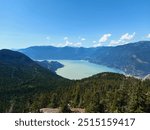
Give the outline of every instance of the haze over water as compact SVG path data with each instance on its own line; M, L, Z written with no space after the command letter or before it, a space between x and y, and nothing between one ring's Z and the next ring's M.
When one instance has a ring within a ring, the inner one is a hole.
M56 73L61 76L69 79L81 79L92 76L93 75L104 72L108 72L123 73L123 72L117 69L112 68L101 65L96 65L98 64L91 63L87 61L79 60L55 60L57 61L64 65L64 67L57 70Z

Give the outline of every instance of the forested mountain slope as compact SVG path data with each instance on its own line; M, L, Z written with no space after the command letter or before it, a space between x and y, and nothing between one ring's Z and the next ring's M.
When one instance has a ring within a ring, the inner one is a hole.
M27 96L32 102L32 96L36 95L37 93L46 92L50 90L55 89L64 83L69 80L64 79L57 75L42 67L28 57L23 54L19 52L8 50L0 50L0 107L0 113L1 111L6 112L8 112L12 104L14 107L10 111L16 111L17 113L17 109L15 110L15 105L18 107L22 107L18 109L21 112L25 111L25 107L29 106L25 103L27 99Z

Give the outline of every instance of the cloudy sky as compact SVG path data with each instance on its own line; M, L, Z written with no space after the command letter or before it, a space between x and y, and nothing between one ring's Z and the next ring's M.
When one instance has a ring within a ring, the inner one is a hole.
M131 42L139 41L144 40L150 40L150 0L0 0L0 48L21 48L38 45L69 46L82 46L86 47L109 46L113 46L125 44Z

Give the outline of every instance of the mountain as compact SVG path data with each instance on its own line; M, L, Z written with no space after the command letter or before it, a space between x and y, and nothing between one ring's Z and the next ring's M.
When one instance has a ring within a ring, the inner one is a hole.
M79 60L84 58L88 58L90 56L88 55L92 55L97 49L98 48L86 48L80 47L82 48L74 47L67 47L69 46L64 47L60 47L46 46L32 46L34 47L30 47L25 49L20 49L19 51L27 55L33 59L40 60L57 59L62 59Z
M40 60L51 59L60 59L65 60L63 59L74 60L87 60L94 63L108 66L109 67L115 68L119 69L123 71L127 74L136 76L143 77L150 73L150 57L149 59L150 51L150 41L139 41L141 42L131 43L124 45L113 47L101 47L93 48L73 47L62 47L42 46L37 46L31 47L24 49L20 49L19 51L25 54L34 59Z
M110 73L103 73L99 74L80 80L68 80L56 75L56 74L51 72L47 69L41 66L31 59L25 55L19 52L8 50L0 50L0 108L0 112L19 112L23 113L28 112L40 112L39 110L42 108L48 108L58 110L59 107L62 112L73 112L70 110L84 110L87 112L150 112L150 79L143 80L128 76L120 74Z
M62 78L54 73L50 72L49 70L42 67L38 64L25 55L19 52L3 49L5 50L0 50L0 107L0 112L21 112L30 111L29 108L30 110L29 104L31 104L40 94L41 93L50 92L54 89L56 89L61 85L63 88L63 84L68 80Z
M56 61L49 61L43 60L45 61L36 61L39 65L49 70L50 70L50 71L55 73L57 69L64 67L64 65Z
M92 56L95 58L91 58L90 61L93 62L100 64L104 64L104 65L116 68L123 70L126 74L130 74L136 76L143 77L148 74L150 73L150 57L149 59L150 51L150 42L143 41L143 42L132 43L120 46L108 48L103 49L101 48Z
M0 78L0 89L6 89L10 88L10 89L18 87L23 86L26 84L31 87L37 87L41 85L43 86L45 85L49 85L51 82L52 81L56 79L57 79L61 78L55 74L48 71L39 65L35 62L30 59L30 58L19 52L7 50L0 50L0 71L1 69ZM44 82L46 83L42 84L44 80Z

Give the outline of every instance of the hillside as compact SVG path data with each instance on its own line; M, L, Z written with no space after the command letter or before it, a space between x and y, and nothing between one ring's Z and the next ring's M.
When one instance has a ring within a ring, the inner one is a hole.
M21 52L25 54L34 59L41 59L39 60L48 59L60 59L79 60L87 60L91 62L119 69L123 71L127 74L133 75L136 76L143 77L150 73L150 57L149 59L150 51L150 42L148 41L140 41L142 42L130 43L125 45L113 47L103 47L91 48L87 48L79 47L81 48L73 47L62 47L42 46L37 46L19 50Z
M60 82L65 82L66 80L44 68L39 65L28 57L23 54L22 53L9 50L0 50L0 106L4 106L0 108L0 112L5 110L5 111L9 111L10 110L6 110L7 105L8 105L8 109L12 103L14 106L17 99L22 101L21 103L19 100L18 105L24 108L26 104L21 104L26 101L26 96L30 96L27 98L31 98L32 101L32 97L38 93L39 93L50 90L55 89L61 84L63 84ZM20 98L24 98L24 100L22 99Z
M6 89L10 88L10 89L22 86L23 85L28 84L28 86L32 87L36 87L42 85L43 87L45 83L46 84L49 85L50 82L56 79L59 79L60 77L53 73L51 73L33 61L28 57L21 53L8 50L0 50L0 71L1 69L0 78L0 88L2 89ZM44 81L44 84L43 83L42 81Z
M97 50L93 56L95 58L90 59L91 62L94 62L99 64L103 64L107 66L114 67L123 70L126 74L130 74L136 76L144 77L146 75L150 73L150 57L149 59L150 51L150 42L143 41L143 42L132 43L120 46L109 48L110 49L106 48L105 49L99 48L99 50Z
M45 104L44 108L51 111L56 110L58 110L59 107L62 112L70 112L74 109L78 109L85 110L85 112L104 113L110 113L108 112L117 113L122 113L126 112L128 113L133 112L131 113L142 112L150 112L150 80L145 80L143 81L139 79L136 79L132 77L127 77L123 75L119 74L111 73L101 73L88 78L76 81L71 83L69 87L61 88L54 92L50 95L47 95L48 99L44 98L44 100L40 99L41 102L48 100L49 104ZM40 103L35 101L36 103L40 105ZM39 110L43 110L45 109L41 109Z

